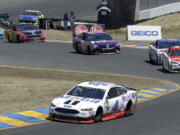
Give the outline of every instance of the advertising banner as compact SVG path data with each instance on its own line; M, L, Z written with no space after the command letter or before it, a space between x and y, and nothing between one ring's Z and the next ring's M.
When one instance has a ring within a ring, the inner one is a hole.
M161 28L160 26L138 26L130 25L126 28L128 28L128 40L141 41L152 41L160 39L162 39Z

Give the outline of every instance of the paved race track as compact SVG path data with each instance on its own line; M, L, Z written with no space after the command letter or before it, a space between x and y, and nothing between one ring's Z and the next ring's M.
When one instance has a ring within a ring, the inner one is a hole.
M95 72L103 72L135 75L158 78L173 81L180 84L180 74L171 74L163 73L160 66L155 66L148 63L147 62L148 57L147 50L127 48L123 48L121 55L105 55L90 56L75 54L70 44L58 43L36 43L14 44L0 43L0 65L9 65L31 67L36 67L56 69L62 69L77 70ZM88 125L84 124L73 124L57 122L49 122L43 124L0 131L1 135L45 135L54 134L52 135L67 134L83 135L98 134L108 135L110 134L117 135L121 134L126 135L132 134L137 135L157 135L161 134L166 135L172 134L174 135L178 135L180 131L180 127L179 114L180 106L178 105L180 102L180 92L178 91L165 96L164 96L149 102L143 103L138 105L138 110L136 114L130 117L122 118L102 123L92 124Z
M35 67L57 69L63 69L96 72L102 72L134 75L157 78L172 81L180 84L180 74L175 74L163 73L160 66L152 65L148 63L148 59L147 50L127 48L123 48L121 55L108 55L88 56L77 54L75 54L70 44L58 43L34 43L16 44L0 43L0 65L7 65L29 67ZM87 125L88 124L73 124L58 122L52 122L31 126L4 130L0 131L0 135L71 135L69 134L78 135L132 135L130 134L137 135L179 135L180 131L180 91L175 92L151 101L139 104L136 114L130 117L122 118L100 123ZM61 17L65 11L73 10L79 16L96 16L95 6L99 0L23 0L0 0L0 12L8 12L15 18L25 9L30 8L42 10L47 16L57 16Z
M7 12L10 14L13 19L17 20L16 17L20 14L26 9L35 9L40 10L44 13L46 17L56 17L63 18L61 17L65 14L63 13L66 12L74 11L77 16L78 17L91 16L96 16L96 4L97 4L99 0L1 0L0 3L0 13ZM88 19L92 17L87 17ZM93 17L94 20L95 17ZM52 10L49 10L50 9Z

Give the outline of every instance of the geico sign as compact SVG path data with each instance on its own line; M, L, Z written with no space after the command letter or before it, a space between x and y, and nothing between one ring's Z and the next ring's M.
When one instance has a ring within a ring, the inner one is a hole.
M161 27L159 26L139 26L129 25L128 27L128 31L127 36L128 34L128 40L141 41L141 40L144 41L154 41L158 39L161 39L162 37L161 31Z
M158 36L159 34L159 32L157 31L131 31L131 35L134 36Z

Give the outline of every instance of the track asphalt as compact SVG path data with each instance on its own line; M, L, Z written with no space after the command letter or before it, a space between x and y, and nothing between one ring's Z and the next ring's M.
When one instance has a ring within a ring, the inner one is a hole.
M97 72L121 74L136 75L146 77L157 78L172 81L180 84L179 76L180 78L180 74L173 74L165 73L161 70L161 66L153 65L148 62L148 49L122 48L122 53L119 55L108 55L104 54L92 56L78 54L74 53L74 51L71 44L63 43L47 43L32 43L16 44L0 43L0 64L3 65L19 66L24 67L32 67L52 69L58 69L75 70L93 72ZM179 115L180 106L176 105L180 102L179 98L180 92L178 91L144 103L138 104L138 108L136 114L130 117L123 118L117 119L111 121L90 125L84 125L65 123L51 122L25 127L14 128L0 131L0 135L21 135L25 134L42 135L50 135L48 134L58 135L60 132L64 134L98 134L109 135L112 131L115 135L120 133L127 134L144 135L142 134L153 135L159 135L159 133L163 133L165 135L171 133L175 135L179 133L179 127L180 123L178 119ZM150 91L146 89L139 92L140 96ZM167 129L171 124L174 128ZM152 90L148 97L153 95ZM25 112L26 115L30 113L28 112ZM30 112L31 118L33 113ZM28 119L25 116L24 119ZM38 121L36 118L34 121ZM163 131L169 129L165 132Z
M143 49L123 48L121 55L110 55L88 56L80 55L74 53L72 46L66 43L57 43L33 44L29 43L25 44L14 44L0 43L0 65L7 65L29 67L47 68L56 69L63 69L84 71L93 72L113 73L118 74L124 74L155 78L172 81L180 84L180 74L171 74L163 72L161 66L152 65L148 61L147 49ZM180 106L180 91L177 91L145 103L139 104L136 114L132 116L96 124L87 125L81 124L74 124L55 122L50 122L32 126L9 129L0 131L0 135L57 135L62 134L85 135L111 135L109 134L118 135L120 134L125 135L170 135L168 134L179 135L180 131L180 122L179 118ZM93 18L92 16L96 16L95 6L98 0L75 0L77 1L69 0L0 0L0 12L9 12L12 17L15 18L26 9L38 9L43 11L48 16L62 17L64 13L73 10L77 16L90 16L89 18Z

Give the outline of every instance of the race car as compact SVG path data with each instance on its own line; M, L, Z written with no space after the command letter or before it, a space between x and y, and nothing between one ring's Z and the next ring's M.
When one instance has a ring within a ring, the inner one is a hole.
M4 29L0 27L0 39L3 39L4 37Z
M4 27L8 27L10 24L9 18L9 14L7 13L0 13L0 26Z
M77 25L76 27L75 25L73 40L73 48L75 49L76 53L80 53L89 55L103 53L120 53L121 48L118 41L113 40L111 36L109 34L105 33L103 27L102 27L99 25L95 25L89 26L89 28L85 25Z
M175 46L180 46L180 39L171 39L167 40L163 39L165 40L158 40L154 43L150 45L149 46L149 56L150 62L152 62L156 64L162 64L162 54L163 52L167 52L170 47Z
M9 30L8 28L5 32L5 38L10 42L14 42L18 43L28 41L44 41L46 37L45 38L45 33L36 26L35 26L32 24L19 24L17 25L12 25Z
M162 55L162 62L163 70L170 72L176 72L180 71L180 46L173 46L175 47L171 47L168 52L169 53L165 53L165 51Z
M85 81L87 82L82 82L73 87L73 88L64 95L57 98L53 99L49 108L49 119L52 120L69 122L80 123L91 123L109 120L114 119L120 117L132 115L135 111L136 105L136 100L137 98L135 89L129 88L127 88L123 86L110 83L94 81Z
M43 19L44 17L44 15L40 12L42 11L34 10L25 10L25 12L21 15L19 17L19 23L22 24L27 23L31 23L35 25L38 25L39 23L39 19Z

